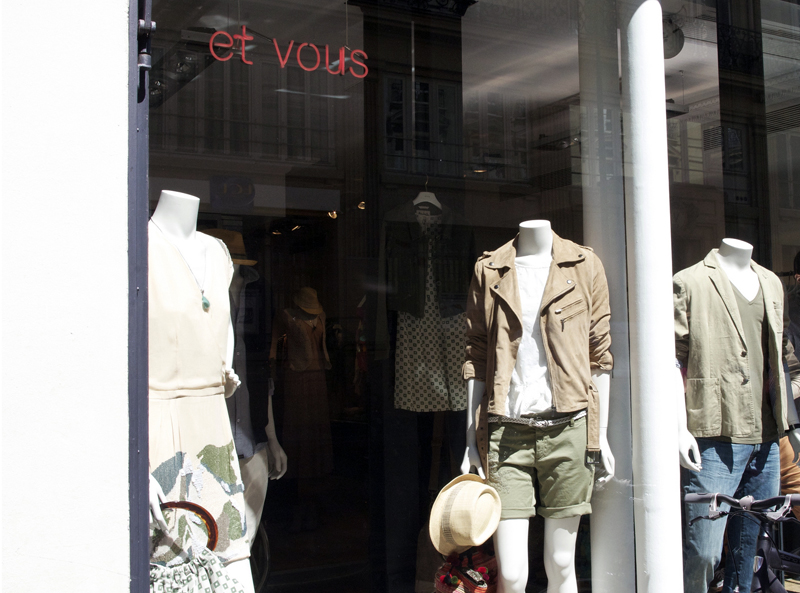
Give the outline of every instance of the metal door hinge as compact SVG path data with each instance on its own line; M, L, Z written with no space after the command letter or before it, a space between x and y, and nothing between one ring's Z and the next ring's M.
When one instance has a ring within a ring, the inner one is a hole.
M150 37L156 30L156 22L139 18L138 23L138 38L140 50L138 56L138 68L141 70L150 70L152 67L152 58L150 52Z
M150 35L156 31L156 24L153 20L148 22L143 19L138 19L138 37L146 36Z

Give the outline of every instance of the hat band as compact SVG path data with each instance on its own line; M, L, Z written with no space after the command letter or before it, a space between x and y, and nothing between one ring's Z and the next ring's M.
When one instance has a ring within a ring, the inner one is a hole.
M447 542L456 545L460 545L456 541L452 533L450 522L451 512L458 494L460 490L466 486L466 482L461 482L451 489L447 498L443 512L442 529L442 534Z

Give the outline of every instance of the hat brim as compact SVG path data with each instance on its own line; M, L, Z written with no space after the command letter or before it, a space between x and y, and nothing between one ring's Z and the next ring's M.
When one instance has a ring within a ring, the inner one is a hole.
M442 519L447 501L447 492L460 483L466 481L473 481L482 485L486 485L484 480L475 474L463 474L455 478L440 491L431 509L429 527L430 537L435 549L445 556L455 553L461 553L476 545L482 544L484 542L478 542L474 544L460 546L447 541L443 533L442 526ZM498 523L500 514L500 503L499 496L495 493L498 508L495 514ZM495 524L492 531L497 528Z
M243 259L232 257L232 260L233 264L236 264L248 266L253 266L257 264L257 260Z
M294 304L307 313L311 314L316 315L323 313L323 308L321 304L317 302L316 306L310 306L301 304L296 297L293 297Z

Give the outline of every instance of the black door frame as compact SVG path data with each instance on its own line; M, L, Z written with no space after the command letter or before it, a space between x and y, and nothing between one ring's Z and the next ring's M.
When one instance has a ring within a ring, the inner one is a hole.
M129 122L128 201L128 277L129 286L128 317L129 490L130 536L130 593L149 593L149 500L148 399L147 223L149 215L148 198L148 73L150 62L151 0L129 0Z

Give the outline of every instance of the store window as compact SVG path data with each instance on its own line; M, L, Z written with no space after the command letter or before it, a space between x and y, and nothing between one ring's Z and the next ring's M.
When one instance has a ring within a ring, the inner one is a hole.
M546 220L561 238L583 246L587 174L619 179L623 170L622 118L615 102L594 110L584 99L597 88L619 88L616 66L608 80L580 80L584 2L498 0L431 2L305 0L301 2L154 0L153 68L150 85L150 201L154 211L165 190L199 197L198 229L225 242L236 266L231 301L234 342L232 357L243 386L226 402L241 466L261 451L273 468L250 558L256 590L299 591L315 585L344 590L429 591L441 559L426 537L431 504L438 491L461 472L467 426L467 384L462 375L467 341L466 307L476 259L514 239L521 221ZM789 295L798 293L792 266L800 245L800 134L798 130L797 37L800 16L794 3L772 0L728 10L710 2L664 2L667 139L675 273L700 261L727 236L751 243L754 260L780 276ZM529 591L545 590L542 518L535 518L530 531ZM587 515L577 523L576 572L583 591L592 583ZM225 520L229 545L245 532L245 512L233 502ZM601 14L616 15L614 3L602 3ZM597 170L586 171L589 150L597 160Z

